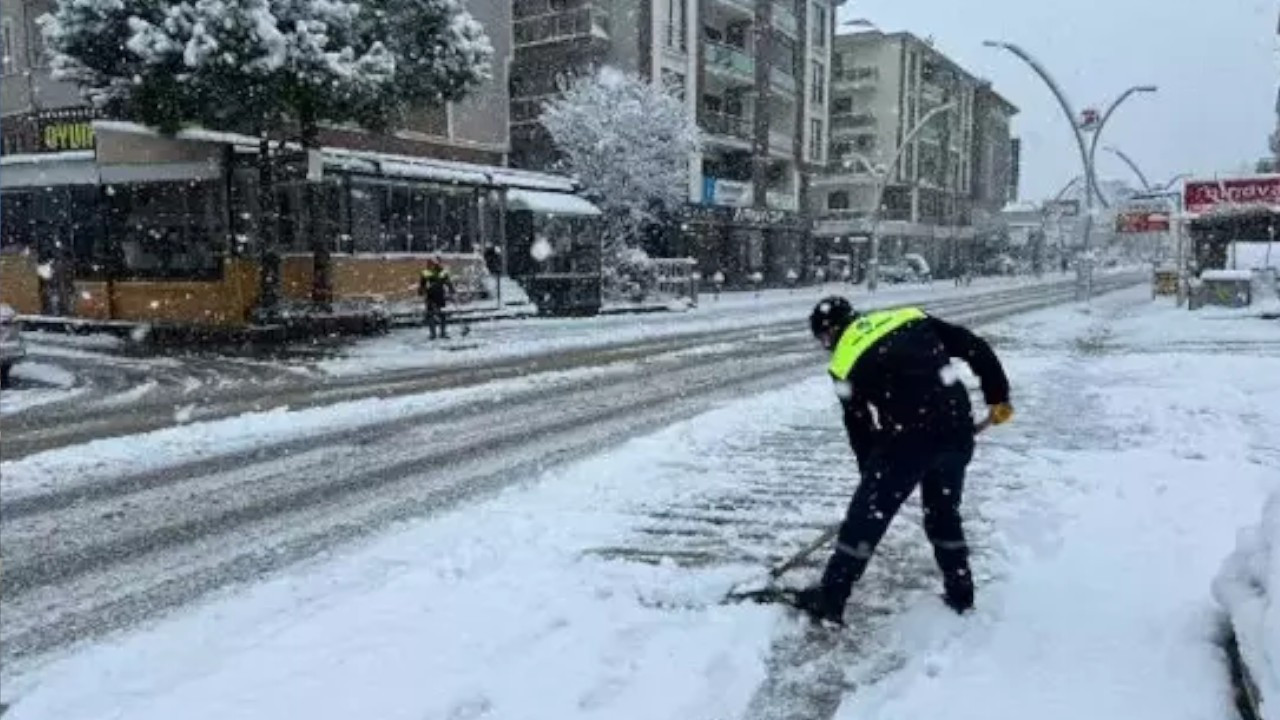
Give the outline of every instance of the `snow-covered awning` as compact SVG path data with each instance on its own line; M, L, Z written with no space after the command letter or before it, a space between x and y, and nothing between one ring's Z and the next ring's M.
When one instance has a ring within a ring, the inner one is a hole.
M549 214L575 216L591 216L600 215L601 211L594 205L581 197L572 194L519 189L513 188L507 192L507 206L509 210L521 210Z

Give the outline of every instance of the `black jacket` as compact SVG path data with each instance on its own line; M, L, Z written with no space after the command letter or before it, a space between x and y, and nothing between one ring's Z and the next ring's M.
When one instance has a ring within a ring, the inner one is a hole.
M857 361L847 382L837 381L837 391L843 406L845 424L851 446L860 459L874 447L925 442L971 442L973 435L974 421L967 391L963 383L948 367L952 358L964 360L979 378L986 403L992 405L1009 401L1009 383L1001 364L988 343L967 329L928 315L893 331L873 346Z

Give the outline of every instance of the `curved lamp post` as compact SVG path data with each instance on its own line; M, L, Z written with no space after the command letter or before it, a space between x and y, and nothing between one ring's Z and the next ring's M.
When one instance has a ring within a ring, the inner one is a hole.
M1001 41L987 40L983 46L1003 49L1016 56L1030 66L1053 93L1069 123L1080 155L1086 184L1085 201L1086 211L1085 230L1083 240L1083 253L1086 259L1090 253L1090 226L1092 219L1094 194L1092 190L1090 156L1083 133L1078 123L1079 116L1061 88L1041 63L1019 46L1014 44ZM1077 265L1077 277L1080 299L1088 299L1092 293L1092 272L1091 263L1082 262Z
M1126 90L1111 103L1103 114L1097 126L1093 131L1089 151L1088 165L1090 174L1090 187L1105 208L1108 204L1102 195L1098 187L1095 162L1097 149L1102 132L1117 109L1132 96L1142 93L1154 93L1158 91L1158 87L1153 85L1132 86ZM1141 172L1137 171L1138 176L1142 176ZM1126 163L1132 162L1126 159Z
M1144 191L1152 191L1153 187L1143 172L1132 158L1118 148L1111 146L1105 146L1105 150L1115 155L1126 164L1142 183Z
M901 159L916 137L934 118L957 108L958 101L950 101L931 110L923 116L899 144L895 155L887 167L877 171L868 165L876 178L874 195L875 200L871 213L870 244L870 255L868 263L867 290L874 292L878 287L879 240L878 228L881 208L888 181Z

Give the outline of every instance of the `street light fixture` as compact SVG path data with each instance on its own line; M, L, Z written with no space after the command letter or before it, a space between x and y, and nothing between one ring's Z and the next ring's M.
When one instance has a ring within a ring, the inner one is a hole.
M1128 88L1111 103L1092 132L1092 138L1089 150L1090 190L1095 193L1104 206L1108 205L1107 201L1102 195L1097 183L1095 158L1098 145L1101 135L1108 122L1118 108L1133 95L1159 92L1156 85L1140 85Z
M927 112L905 136L898 147L895 155L886 168L873 168L870 163L865 163L875 178L875 201L871 211L870 236L870 250L868 262L867 289L873 293L878 287L879 243L878 227L883 197L890 177L908 148L923 129L935 118L956 109L958 105L958 101L950 101Z
M1119 149L1113 146L1104 146L1105 150L1115 155L1129 167L1139 179L1143 186L1144 191L1152 191L1153 188L1146 176L1131 157Z
M1092 294L1093 276L1091 238L1094 199L1098 193L1093 166L1093 156L1101 129L1120 104L1134 94L1141 92L1155 92L1155 86L1144 85L1130 88L1112 103L1094 132L1093 140L1087 147L1083 130L1078 122L1079 116L1061 88L1043 65L1020 46L1003 41L987 40L982 44L986 47L1003 49L1013 54L1030 66L1053 93L1068 120L1081 158L1086 186L1085 196L1086 216L1084 226L1082 248L1082 262L1077 265L1078 291L1081 299L1088 300Z

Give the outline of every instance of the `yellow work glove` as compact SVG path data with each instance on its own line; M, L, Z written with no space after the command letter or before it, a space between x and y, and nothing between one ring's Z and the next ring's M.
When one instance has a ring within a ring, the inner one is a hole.
M1014 409L1010 403L1000 403L990 407L989 412L989 420L992 425L1001 425L1011 420L1014 414Z

